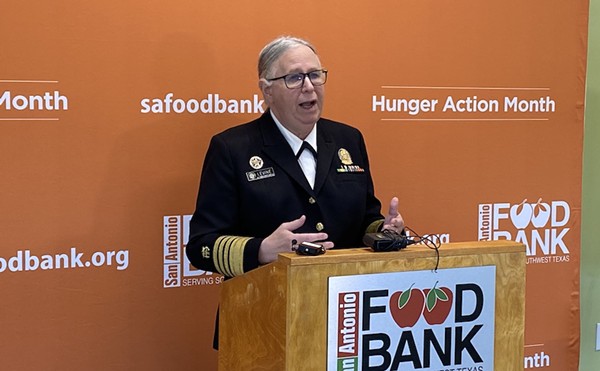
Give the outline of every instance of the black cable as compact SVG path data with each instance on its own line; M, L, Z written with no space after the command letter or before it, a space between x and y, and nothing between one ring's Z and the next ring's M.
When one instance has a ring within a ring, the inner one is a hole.
M406 237L412 239L415 243L419 244L423 244L430 249L435 250L436 254L436 262L435 267L432 271L437 273L439 266L440 257L439 253L439 249L441 246L441 242L438 236L427 236L425 237L421 236L409 227L405 227L405 230L407 230L414 236ZM417 239L416 242L415 238Z
M375 252L384 252L397 251L403 249L412 244L422 244L431 249L435 250L436 254L436 263L433 272L438 272L440 258L439 251L441 244L440 240L438 236L421 236L407 226L401 234L393 230L385 229L380 232L374 233L369 233L365 234L363 241L366 245L371 247ZM405 235L407 230L413 235L409 236Z

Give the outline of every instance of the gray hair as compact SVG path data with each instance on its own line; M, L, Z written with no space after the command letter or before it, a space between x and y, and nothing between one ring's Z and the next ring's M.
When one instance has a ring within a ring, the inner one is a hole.
M302 39L290 36L282 36L268 43L261 51L259 55L258 66L258 74L259 78L266 78L267 73L270 72L272 66L278 59L281 55L291 48L299 46L305 46L311 49L316 54L316 50L314 46L307 41Z

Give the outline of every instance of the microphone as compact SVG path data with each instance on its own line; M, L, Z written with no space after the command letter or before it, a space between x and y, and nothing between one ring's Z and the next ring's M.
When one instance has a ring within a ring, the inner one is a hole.
M367 246L371 247L373 251L377 252L398 251L405 248L409 245L416 243L416 241L410 239L406 236L391 230L385 230L375 233L368 233L364 235L363 242Z

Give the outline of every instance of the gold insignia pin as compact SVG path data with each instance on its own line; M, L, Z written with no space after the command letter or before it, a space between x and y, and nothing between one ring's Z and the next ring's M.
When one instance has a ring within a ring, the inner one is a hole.
M338 156L343 165L352 165L353 163L350 154L346 149L342 148L341 147L338 151Z
M249 163L252 168L257 170L262 168L264 163L261 157L257 156L254 156L250 158Z
M363 173L365 170L359 165L354 165L351 157L349 152L344 148L340 148L338 151L338 156L341 162L341 166L335 170L339 173Z

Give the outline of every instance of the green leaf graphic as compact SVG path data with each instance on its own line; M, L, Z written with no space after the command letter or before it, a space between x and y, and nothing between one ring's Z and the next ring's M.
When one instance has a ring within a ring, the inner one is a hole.
M409 300L410 300L412 287L413 287L415 283L413 283L408 289L401 294L398 300L398 308L401 309L407 304Z
M436 289L429 291L429 293L427 295L427 307L428 311L432 311L434 308L437 302L437 298L435 292Z
M437 298L442 301L448 301L449 298L448 297L443 290L437 288L433 291L435 291L436 295Z
M407 304L410 299L411 294L411 290L410 289L408 290L403 292L400 296L398 302L398 307L401 309Z

